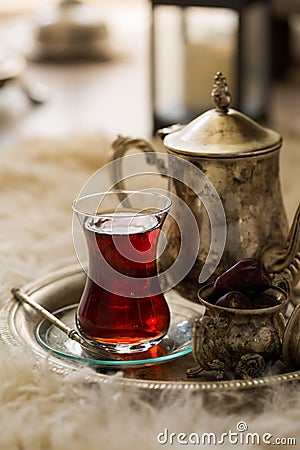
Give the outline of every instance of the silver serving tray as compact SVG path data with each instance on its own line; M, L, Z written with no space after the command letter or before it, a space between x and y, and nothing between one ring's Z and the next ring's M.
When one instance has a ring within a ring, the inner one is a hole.
M187 390L213 392L220 392L250 389L271 386L280 383L289 383L300 380L300 371L296 371L249 380L238 380L218 381L214 379L212 373L207 373L197 379L188 379L186 375L186 369L195 365L192 354L189 354L160 365L137 368L123 368L121 376L113 378L119 383L133 385L142 388L160 391L169 390ZM47 359L52 370L57 373L65 375L82 367L80 363L62 358L47 351L38 344L36 338L36 329L41 320L41 316L29 307L20 304L12 298L0 308L0 339L9 346L15 348L23 348L31 351L40 359ZM24 286L22 290L35 299L39 303L52 312L66 305L70 305L79 301L85 282L85 275L80 266L73 266L53 273L42 279ZM91 378L101 382L107 382L112 374L120 370L102 367L93 367Z

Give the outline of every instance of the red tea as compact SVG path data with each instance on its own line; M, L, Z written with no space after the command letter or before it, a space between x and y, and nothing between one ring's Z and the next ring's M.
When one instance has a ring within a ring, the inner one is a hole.
M145 350L158 341L165 335L169 327L170 317L169 309L164 297L159 288L156 267L156 252L161 223L160 219L153 214L144 214L123 212L87 217L84 224L84 230L89 252L89 273L85 288L77 312L77 324L80 331L86 338L95 340L108 348L115 349L119 352L128 352L129 348Z

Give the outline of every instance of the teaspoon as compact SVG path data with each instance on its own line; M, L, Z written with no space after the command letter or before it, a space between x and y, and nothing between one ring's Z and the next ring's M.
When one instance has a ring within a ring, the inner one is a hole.
M107 360L122 360L122 358L103 349L98 347L94 346L82 338L76 330L68 326L49 311L30 297L30 296L16 288L13 288L11 291L15 299L22 303L26 303L39 313L46 319L62 331L71 339L79 343L84 350L91 354L98 357L104 358Z

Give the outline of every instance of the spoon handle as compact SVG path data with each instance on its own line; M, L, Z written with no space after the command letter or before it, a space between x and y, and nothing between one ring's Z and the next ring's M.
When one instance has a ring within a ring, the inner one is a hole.
M29 305L34 309L40 313L44 318L48 320L52 323L58 328L68 335L69 338L74 340L80 343L83 343L83 341L79 335L76 330L69 327L63 322L51 313L38 303L33 300L30 296L23 292L18 289L13 288L11 292L16 299L22 303L25 303Z
M87 343L79 334L75 329L69 327L63 322L37 302L33 300L30 296L25 293L20 291L19 289L13 288L11 291L15 299L22 303L26 303L27 304L37 311L46 319L62 331L71 339L77 342L86 350L95 354L99 357L100 356L107 357L105 358L111 360L120 359L113 355L103 349L95 348Z

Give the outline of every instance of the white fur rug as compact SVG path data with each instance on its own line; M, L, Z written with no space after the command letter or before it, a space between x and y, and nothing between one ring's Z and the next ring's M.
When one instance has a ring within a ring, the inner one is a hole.
M237 431L237 422L246 421L249 431L260 435L261 445L244 445L249 448L268 448L261 442L265 433L273 434L270 442L276 438L293 437L300 443L300 386L277 388L262 402L263 408L258 412L246 408L239 412L217 406L218 412L209 410L205 406L205 398L185 392L168 392L160 397L145 398L140 391L123 387L112 378L108 384L89 384L86 379L91 369L82 369L64 378L50 371L46 361L37 364L32 355L22 351L13 351L2 344L0 348L0 450L115 450L156 449L164 446L157 441L157 434L167 429L176 434L173 444L165 444L166 448L193 448L197 445L177 443L178 433L198 433L214 433L219 437L222 432ZM88 138L74 138L66 142L43 142L25 143L13 151L1 154L0 175L0 236L1 302L8 298L11 288L20 286L53 270L76 262L71 235L72 201L88 177L106 161L109 146L107 141L101 137ZM299 179L296 175L299 165L299 139L292 138L286 150L283 165L283 189L288 198L287 205L290 218L299 198ZM237 445L225 438L225 443L216 446L222 448L243 448L242 444ZM186 442L184 435L178 438ZM202 445L204 449L213 445Z

